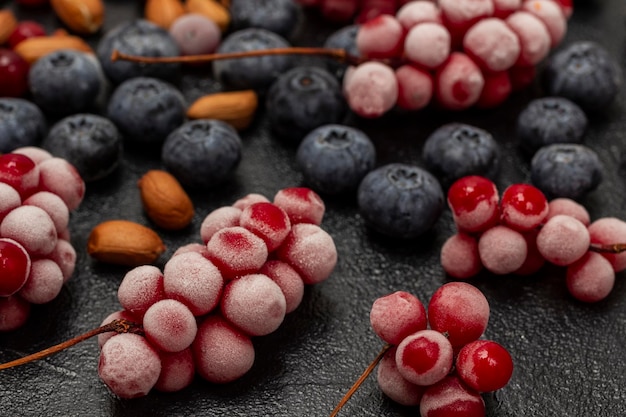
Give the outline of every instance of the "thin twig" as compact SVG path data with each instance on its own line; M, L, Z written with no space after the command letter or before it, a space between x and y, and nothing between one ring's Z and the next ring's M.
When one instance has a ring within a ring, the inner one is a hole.
M591 243L589 249L591 251L602 253L618 254L622 253L626 251L626 243L605 244Z

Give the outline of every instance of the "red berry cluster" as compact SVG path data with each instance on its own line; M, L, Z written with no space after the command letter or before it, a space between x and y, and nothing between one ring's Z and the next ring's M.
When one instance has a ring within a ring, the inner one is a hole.
M21 327L29 316L31 304L42 304L54 300L73 273L76 261L76 252L69 240L70 234L68 226L70 212L78 207L84 196L85 184L75 168L64 159L54 157L42 149L33 147L25 147L0 156L0 331L9 331Z
M439 0L437 3L421 0L408 2L394 14L382 14L364 23L359 29L356 40L357 46L362 56L369 61L349 69L344 78L344 91L351 110L364 117L379 117L395 106L408 110L419 110L434 102L443 109L460 110L475 106L485 108L495 107L505 101L512 91L517 91L529 85L534 79L536 66L564 37L567 27L567 18L572 12L572 0Z
M302 300L305 285L318 283L328 278L337 262L337 253L332 237L320 227L325 207L319 196L308 188L287 188L279 191L272 202L260 194L250 194L231 205L219 208L208 214L202 223L200 233L203 243L192 243L178 249L161 270L151 265L138 266L127 273L119 286L118 298L123 310L114 313L105 319L105 324L119 318L142 324L145 335L104 333L99 336L100 353L99 376L116 395L125 398L144 396L153 388L167 392L178 391L189 385L196 373L212 383L225 383L240 378L252 367L255 355L251 337L266 335L278 329L286 314L295 310Z
M421 417L445 415L449 417L472 416L479 417L485 415L485 405L480 393L498 390L507 384L513 374L513 362L510 354L504 347L494 341L479 339L486 329L489 317L489 305L483 293L472 285L461 282L443 284L432 296L428 305L428 314L419 299L407 292L399 291L377 299L373 304L370 314L371 325L376 334L391 346L378 365L377 378L381 390L394 401L407 406L419 406Z
M584 302L594 302L604 299L613 288L616 272L626 269L626 253L611 249L626 236L626 222L615 218L601 218L592 223L585 207L570 199L560 197L549 202L540 190L530 184L514 184L506 188L500 197L494 182L479 176L468 176L458 180L449 188L447 200L458 232L447 240L441 248L441 264L448 275L460 279L467 279L477 274L483 267L493 274L512 274L527 275L537 272L547 261L555 265L567 267L566 277L567 288L574 297Z

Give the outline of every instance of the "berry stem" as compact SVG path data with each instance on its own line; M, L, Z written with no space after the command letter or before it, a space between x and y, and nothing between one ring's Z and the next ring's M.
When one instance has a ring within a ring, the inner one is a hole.
M626 251L626 243L604 244L591 243L589 249L589 250L594 252L605 253L618 254Z
M111 332L115 332L119 334L124 333L144 334L143 329L141 325L124 319L117 319L106 324L75 337L71 339L41 351L0 365L0 370L12 368L42 359L66 349L92 337L104 333Z
M148 57L125 54L116 49L112 51L111 61L123 60L148 64L161 63L203 63L225 59L234 59L274 55L312 55L323 56L353 65L357 65L365 61L360 58L350 55L345 50L340 48L304 47L289 47L285 48L280 48L224 53L219 53L200 55L193 55L169 57Z
M391 348L391 344L385 344L382 348L378 354L366 369L355 382L340 401L330 415L330 417L336 417L342 408L367 378L372 372L378 364L382 359L387 351Z

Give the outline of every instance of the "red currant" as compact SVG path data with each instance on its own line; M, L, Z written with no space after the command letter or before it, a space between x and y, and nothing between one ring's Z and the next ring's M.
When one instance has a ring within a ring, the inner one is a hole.
M34 21L20 21L16 27L10 35L7 41L10 48L13 49L22 41L32 37L45 36L46 34L44 27L38 23Z
M513 361L509 352L502 346L494 341L484 340L477 340L466 345L461 349L457 357L456 364L456 370L461 379L470 387L480 392L489 392L497 390L505 386L511 378L513 371Z
M19 55L10 49L0 48L0 97L20 97L24 95L28 89L28 80L29 64Z
M38 185L39 179L39 170L37 166L31 159L24 155L14 153L11 153L0 156L0 181L9 185L16 189L23 200L34 191Z
M5 297L12 295L21 289L27 281L30 272L31 262L30 257L24 247L14 240L6 238L0 238L0 296Z

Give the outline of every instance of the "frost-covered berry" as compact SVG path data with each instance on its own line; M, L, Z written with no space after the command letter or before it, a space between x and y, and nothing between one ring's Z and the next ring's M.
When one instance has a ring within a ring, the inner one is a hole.
M572 217L565 215L556 215L548 220L542 227L537 236L537 246L539 251L546 260L557 265L566 266L578 260L587 252L590 242L590 235L588 229L578 220Z
M367 118L374 118L379 117L394 107L398 97L398 86L395 74L392 68L380 62L374 61L369 61L349 69L345 74L343 82L343 91L349 106L354 112L360 116Z
M479 254L478 242L473 236L460 232L448 238L441 248L440 257L440 261L443 268L446 273L451 276L458 279L464 279L469 278L477 274L483 267Z
M493 341L487 340L479 340L466 344L459 352L455 362L457 375L470 387L479 392L488 392L495 391L505 386L509 381L513 372L513 361L509 352L501 345Z
M375 333L384 341L393 345L397 345L406 337L418 331L426 329L427 325L426 311L424 306L418 298L411 294L405 291L396 291L396 292L377 298L374 302L370 311L370 324Z
M479 68L473 60L465 54L461 52L452 52L446 62L436 71L435 84L436 97L443 108L453 110L460 110L468 108L475 104L479 99L483 89L485 80Z
M484 231L495 225L499 220L500 216L499 205L499 195L495 184L487 178L475 175L471 175L459 179L452 184L448 190L447 197L447 202L452 212L453 220L457 228L461 231L469 233L480 232Z
M447 337L438 331L425 329L405 337L397 347L396 354L396 363L398 370L402 376L412 383L423 386L429 386L443 379L451 370L453 363L453 347Z
M506 188L502 194L500 203L501 219L504 224L516 230L524 232L535 228L543 222L548 212L548 203L544 194L537 188L531 185L522 183L518 184L513 184Z
M482 233L478 242L478 250L481 262L487 270L495 274L506 274L511 273L519 269L523 264L527 255L527 246L526 241L520 232L503 225L497 225Z
M596 220L587 227L590 235L590 240L592 244L609 245L624 241L626 234L626 221L613 217L604 217ZM611 264L616 272L620 272L626 269L626 251L618 254L606 253L601 253Z
M452 417L485 417L485 404L483 399L479 393L469 388L455 375L448 376L438 383L427 388L422 397L420 404L420 415L423 417L437 417L441 416Z
M613 268L609 261L600 254L593 252L587 252L581 259L568 266L566 274L566 283L568 290L572 296L581 301L586 302L597 302L607 297L613 288L615 280L615 273Z
M376 376L378 384L382 392L396 403L407 406L417 406L426 387L417 385L410 382L399 373L395 358L396 352L396 346L387 352L379 363Z

